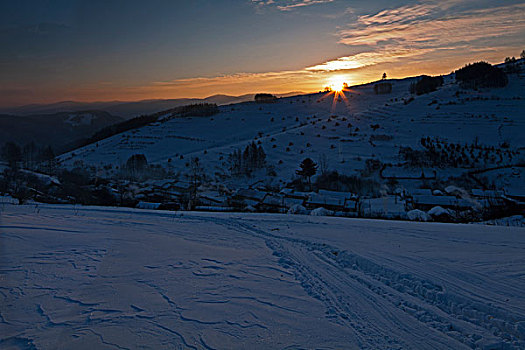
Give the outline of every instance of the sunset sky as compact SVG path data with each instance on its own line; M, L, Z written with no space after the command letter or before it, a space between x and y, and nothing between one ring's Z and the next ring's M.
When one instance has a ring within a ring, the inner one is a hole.
M392 78L423 74L444 74L469 62L482 59L497 64L507 56L518 56L525 47L525 1L490 0L408 1L384 0L211 0L172 1L21 0L0 2L0 106L8 106L69 100L81 101L134 100L159 98L204 97L219 93L238 95L257 92L317 91L341 78L351 85L376 80L385 72Z

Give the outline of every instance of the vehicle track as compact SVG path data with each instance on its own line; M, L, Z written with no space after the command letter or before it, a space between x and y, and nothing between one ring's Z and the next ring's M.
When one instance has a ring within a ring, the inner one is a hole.
M344 324L355 331L360 348L409 348L388 325L401 321L398 314L394 315L385 312L387 304L393 305L404 314L417 319L423 327L433 329L470 348L480 348L488 346L498 348L525 348L525 330L520 325L524 320L519 316L485 303L473 301L464 296L455 294L441 285L408 273L399 272L347 251L340 251L335 247L277 234L273 231L268 232L236 219L208 218L198 218L211 221L237 231L264 239L268 247L278 259L280 265L294 271L296 278L307 293L325 304L327 317L340 324ZM371 312L383 311L384 325L369 321L367 315ZM357 299L368 304L368 309L353 301ZM376 306L370 310L370 305Z

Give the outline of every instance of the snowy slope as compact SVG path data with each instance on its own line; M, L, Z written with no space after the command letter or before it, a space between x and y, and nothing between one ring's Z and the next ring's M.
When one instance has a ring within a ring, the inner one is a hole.
M450 76L445 77L445 85L436 92L415 97L414 101L405 103L411 96L408 91L413 78L389 81L393 84L392 94L376 95L373 91L373 84L354 87L339 96L323 93L284 98L279 99L276 104L257 104L252 102L220 107L221 112L213 117L174 119L120 134L65 155L60 158L67 167L82 163L99 167L109 164L117 166L125 162L133 153L144 153L149 161L184 173L189 157L199 157L210 174L228 174L227 156L236 147L244 148L251 141L260 142L268 156L268 163L275 166L278 176L288 181L303 158L310 157L317 161L322 154L327 156L330 168L349 173L362 168L366 159L375 158L385 162L395 163L399 161L398 153L401 146L408 146L421 149L420 141L422 137L435 137L450 143L476 143L496 147L505 141L516 151L525 146L522 135L525 125L525 77L509 75L509 86L499 89L487 89L480 91L463 91L457 96L458 86Z
M521 228L399 222L264 214L233 214L179 213L118 208L0 204L0 278L0 348L108 349L155 348L231 349L240 348L407 349L520 348L525 347L525 280L522 275L525 264L525 231Z

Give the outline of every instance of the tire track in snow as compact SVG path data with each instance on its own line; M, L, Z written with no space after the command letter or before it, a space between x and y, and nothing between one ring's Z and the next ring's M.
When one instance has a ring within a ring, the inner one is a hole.
M483 303L473 301L464 296L454 294L448 291L442 286L407 273L402 273L378 264L370 260L346 251L340 252L335 248L330 246L268 232L242 222L235 218L230 219L199 217L202 221L211 221L241 232L265 239L266 244L279 258L279 262L282 266L296 271L296 277L307 292L324 303L328 310L328 316L340 323L345 324L355 330L361 340L360 348L404 348L409 346L390 337L391 332L385 332L353 310L347 302L350 296L347 289L341 287L355 288L357 283L422 323L425 327L429 327L472 348L488 347L495 348L525 348L525 321L519 316ZM312 262L315 258L326 263L324 268ZM326 266L331 266L329 275L325 272ZM337 277L330 278L330 273Z
M296 278L308 294L323 302L327 308L327 317L332 318L334 322L341 324L353 329L360 349L397 349L408 348L407 344L391 337L389 330L381 330L377 325L366 318L363 313L356 313L348 302L349 298L345 298L345 291L341 289L336 281L324 279L320 267L315 264L307 264L310 253L298 254L296 250L292 253L286 246L287 241L282 237L259 230L249 225L241 223L234 219L232 220L216 218L198 218L204 221L208 221L228 227L244 234L249 233L259 238L263 238L268 248L272 250L274 255L279 257L279 262L283 267L295 270ZM300 247L304 250L304 244Z

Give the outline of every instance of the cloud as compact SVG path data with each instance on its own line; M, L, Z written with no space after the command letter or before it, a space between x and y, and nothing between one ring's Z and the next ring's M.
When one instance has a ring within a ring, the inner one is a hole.
M410 69L415 69L414 62L422 62L425 67L439 66L443 70L442 57L456 57L462 63L468 55L482 55L490 52L493 56L498 54L502 48L508 49L508 36L517 36L525 30L525 4L468 9L464 5L465 1L457 0L446 1L422 3L383 10L377 13L358 16L356 22L338 31L339 42L350 48L354 53L295 70L257 73L242 73L210 77L200 77L153 83L150 87L154 89L191 89L195 87L208 88L260 85L277 87L281 84L289 84L296 83L301 85L305 82L319 82L334 74L344 74L361 80L373 78L376 71L387 66L404 74L415 73ZM288 2L288 5L279 5L277 1L269 0L251 0L255 3L276 6L281 10L310 5L326 1L317 0Z
M54 95L71 98L81 96L99 99L103 96L110 96L114 99L129 99L191 97L202 97L218 93L241 94L249 92L267 91L276 93L296 90L316 91L329 82L334 75L343 76L351 85L379 79L384 71L391 77L400 77L424 74L442 74L473 60L485 60L501 62L506 55L517 55L521 51L525 34L525 2L508 4L511 0L496 2L488 0L435 0L400 6L368 14L358 14L359 9L347 9L346 16L337 19L352 17L352 23L337 29L334 37L347 51L339 56L298 67L294 70L231 74L225 75L193 77L126 86L101 84L96 87L72 92L68 89ZM269 7L277 11L289 11L317 4L330 3L330 0L251 0L258 8ZM23 29L33 35L37 33L43 37L56 28L40 26ZM17 91L0 91L0 96L6 94L17 95ZM12 40L12 36L0 32L0 38ZM0 53L0 66L2 63L2 53Z
M349 56L342 57L309 67L305 68L306 71L319 71L330 72L342 70L353 70L388 62L394 62L404 58L417 56L429 52L429 49L423 49L398 48L394 49L384 49L371 52L364 52Z
M339 31L340 43L350 46L358 46L367 45L372 47L377 45L392 48L402 47L414 50L434 48L452 48L467 43L471 44L477 40L496 40L518 34L525 30L525 4L520 4L477 9L461 9L459 1L448 1L444 3L438 2L401 7L382 11L372 15L359 16L357 22Z
M333 2L335 0L252 0L252 4L253 3L259 6L274 6L282 11L289 11L294 9L313 5L329 3Z
M214 86L226 86L234 84L242 84L247 83L269 81L290 80L296 78L303 77L307 72L303 70L294 70L292 71L284 71L255 73L241 73L211 77L196 77L172 80L170 81L158 81L153 83L152 86L169 88L170 87L178 87L197 86L201 87Z

